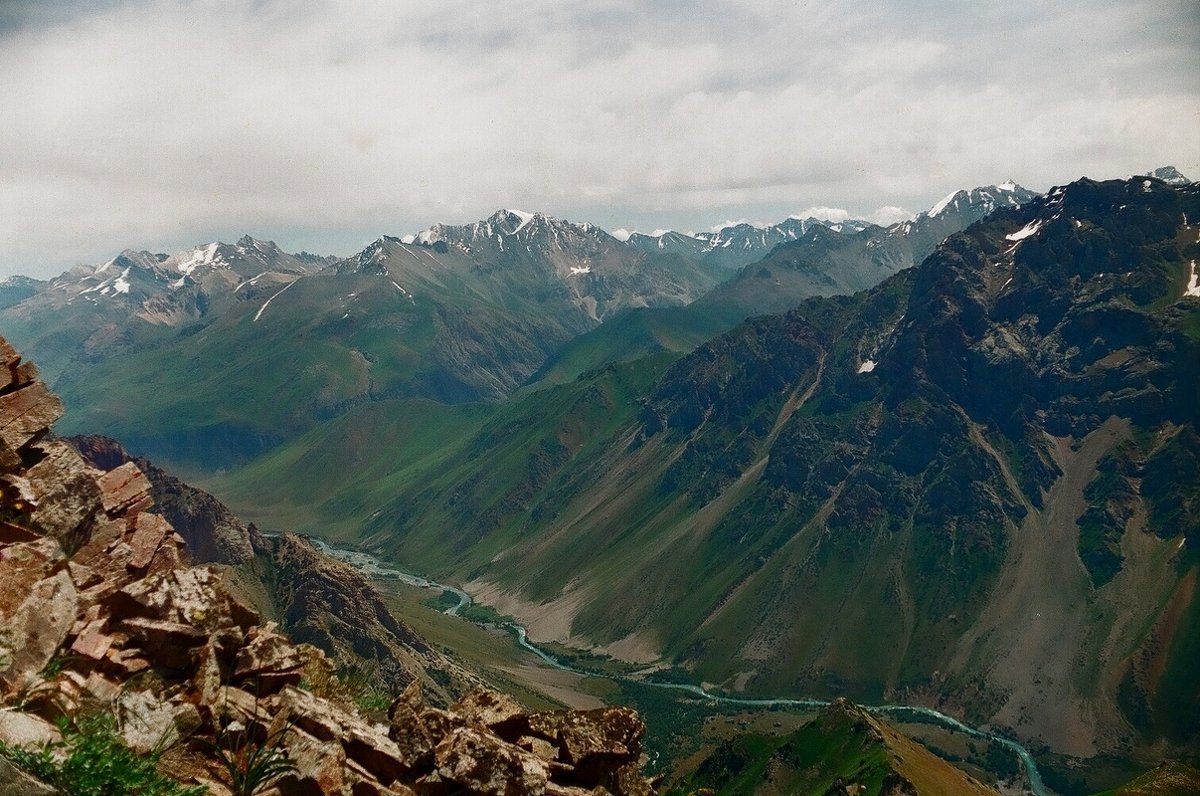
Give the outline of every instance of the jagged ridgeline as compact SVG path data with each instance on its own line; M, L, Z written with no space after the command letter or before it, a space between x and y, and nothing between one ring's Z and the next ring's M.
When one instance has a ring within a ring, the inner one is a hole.
M129 250L96 267L80 266L48 282L16 278L0 283L0 328L27 355L44 365L48 380L68 402L64 433L111 433L142 455L186 472L226 469L364 405L388 401L501 402L527 382L573 380L579 373L615 358L629 360L657 351L684 352L751 315L790 308L807 296L860 290L918 262L944 237L1000 206L1018 204L1034 194L1010 183L954 193L915 220L885 228L865 223L793 219L765 228L739 224L714 233L634 235L624 242L593 225L505 209L472 225L437 225L414 236L382 237L347 259L286 253L273 243L245 237L234 244L212 243L171 255ZM778 248L778 255L750 272L746 267ZM730 282L701 303L696 301L725 279Z
M535 638L591 646L634 661L664 661L688 669L691 677L756 694L850 694L866 699L927 700L1056 751L1084 758L1160 739L1183 746L1196 743L1198 678L1194 663L1200 608L1195 589L1200 516L1197 424L1200 318L1196 271L1200 210L1196 187L1137 177L1129 181L1073 182L1023 206L1002 208L942 244L920 265L852 297L810 299L789 313L752 319L674 362L668 354L599 368L570 383L514 398L486 416L352 413L222 480L220 489L260 518L285 517L331 534L360 537L381 553L451 580L528 623ZM330 480L328 462L351 463L341 441L370 427L385 440L389 463L357 444L352 456L371 462L368 482ZM432 441L416 418L429 417L439 431Z

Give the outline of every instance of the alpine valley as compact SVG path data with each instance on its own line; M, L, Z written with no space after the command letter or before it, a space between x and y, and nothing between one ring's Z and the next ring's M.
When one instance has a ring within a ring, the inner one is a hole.
M239 565L257 555L293 601L298 561L325 573L318 594L346 594L300 541L249 533L233 513L267 531L297 531L462 590L476 609L517 624L549 659L735 697L833 702L803 726L745 729L667 764L675 793L987 793L986 766L954 768L943 744L845 702L930 708L1032 751L1049 791L1089 794L1139 777L1194 776L1200 740L1200 188L1170 168L1123 180L1079 180L1039 194L1011 182L955 191L929 210L893 226L794 217L766 228L742 224L707 233L610 234L594 225L504 209L479 222L379 238L351 258L297 254L249 237L168 255L133 250L45 281L14 278L0 285L0 334L31 361L67 407L56 433L109 435L75 442L103 470L138 457L177 528L194 525L184 506L217 506L211 527L237 528ZM403 628L402 642L371 641L373 665L411 670L437 659L428 687L450 702L455 681L474 678ZM306 638L322 631L279 609ZM186 489L162 470L176 473L216 496ZM220 559L211 533L193 544Z

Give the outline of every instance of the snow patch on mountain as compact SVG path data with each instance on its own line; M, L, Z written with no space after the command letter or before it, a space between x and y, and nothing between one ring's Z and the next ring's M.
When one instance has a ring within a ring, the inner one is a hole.
M186 275L191 275L194 270L201 266L215 263L219 243L214 242L202 247L192 250L188 259L177 264L176 269Z
M509 209L507 212L517 217L520 221L519 225L515 228L511 234L515 234L519 232L524 228L535 218L536 214L518 210Z
M263 313L272 302L276 298L285 291L296 283L299 280L294 280L286 285L267 299L265 303L259 308L254 317L252 322L256 322L259 320Z
M1036 234L1041 228L1043 224L1042 220L1039 219L1032 221L1020 230L1014 233L1009 234L1005 236L1005 240L1017 242L1021 241Z

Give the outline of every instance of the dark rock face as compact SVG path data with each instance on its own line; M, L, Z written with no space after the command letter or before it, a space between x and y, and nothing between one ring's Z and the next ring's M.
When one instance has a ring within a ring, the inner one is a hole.
M258 565L265 568L281 621L293 639L319 647L343 666L363 670L393 692L417 681L426 695L441 704L448 704L460 693L477 685L473 677L441 655L409 627L396 619L366 577L349 566L325 556L304 539L290 533L271 537L253 533Z
M1021 207L1003 209L945 241L923 264L851 299L810 300L786 315L752 320L678 361L652 390L642 412L644 440L664 439L680 453L663 475L662 493L687 492L698 506L712 506L757 463L765 464L756 487L699 552L709 573L735 570L751 584L758 573L786 573L770 602L781 614L745 635L792 645L792 657L776 659L800 687L819 687L828 649L909 623L886 684L954 666L947 654L968 627L983 618L1013 551L1014 532L1033 511L1071 538L1076 503L1049 505L1051 487L1067 479L1073 448L1115 416L1133 424L1133 438L1109 454L1081 485L1078 556L1095 590L1112 581L1126 566L1121 540L1144 529L1181 544L1176 567L1163 572L1165 589L1196 565L1198 480L1196 430L1200 420L1200 305L1186 290L1200 255L1195 219L1200 218L1200 190L1139 178L1127 181L1073 183ZM879 605L874 617L838 616L836 606ZM793 621L805 630L788 630L782 606L791 602L809 607ZM803 546L803 563L768 563L788 547ZM703 666L703 638L686 648L685 657ZM843 651L837 659L860 672L872 665ZM716 615L761 608L723 603ZM826 647L809 649L803 639L816 636ZM914 610L890 611L897 596ZM808 394L800 410L787 408L800 394ZM857 591L882 581L891 585L880 591ZM1157 644L1147 635L1125 643Z

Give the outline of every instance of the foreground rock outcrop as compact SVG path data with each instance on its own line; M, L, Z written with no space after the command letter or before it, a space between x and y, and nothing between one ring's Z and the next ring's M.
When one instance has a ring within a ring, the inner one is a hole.
M0 698L0 742L10 749L36 749L59 740L58 722L70 723L95 713L111 716L125 744L136 752L160 755L160 770L178 781L205 785L212 794L233 793L240 753L257 747L290 761L269 791L282 794L530 794L643 796L653 790L637 769L644 726L634 712L624 708L528 713L507 697L483 689L470 692L447 710L427 704L418 679L391 705L386 723L362 715L340 687L328 657L314 645L295 643L229 590L217 566L190 566L186 542L164 517L150 513L152 485L137 463L125 461L105 472L89 465L72 446L46 436L63 407L37 378L37 372L0 338L0 355L7 373L0 372ZM330 579L308 597L371 604L369 595ZM6 763L0 770L0 786L23 778ZM24 792L37 792L37 784L22 779Z
M252 524L246 524L217 498L176 478L143 457L132 456L118 441L98 434L65 438L91 466L107 472L132 462L149 480L155 511L168 520L186 542L193 563L213 563L227 576L226 584L267 617L278 620L292 640L310 643L324 651L341 672L353 671L376 689L396 693L418 680L425 698L442 708L481 684L478 679L442 654L391 613L369 578L351 567L322 553L304 538L293 534L263 534Z

